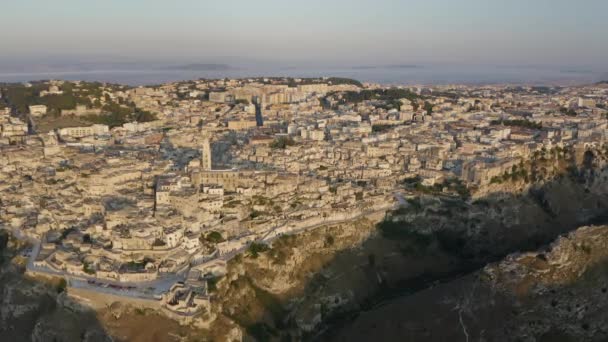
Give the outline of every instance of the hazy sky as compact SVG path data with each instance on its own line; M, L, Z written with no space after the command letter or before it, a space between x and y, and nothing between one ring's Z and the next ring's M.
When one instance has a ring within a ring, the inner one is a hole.
M315 0L52 0L2 0L0 26L0 60L40 60L71 57L94 56L99 60L151 60L205 62L222 62L226 56L296 63L349 63L355 65L406 63L438 63L512 65L551 65L608 68L608 0Z

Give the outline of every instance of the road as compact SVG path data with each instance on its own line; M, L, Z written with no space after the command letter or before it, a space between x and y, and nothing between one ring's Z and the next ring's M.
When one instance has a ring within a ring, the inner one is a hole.
M163 293L167 292L173 284L180 281L184 281L189 268L185 268L182 272L169 276L162 277L151 281L143 282L123 282L103 280L93 277L78 276L44 267L38 267L34 265L34 261L40 251L41 243L30 238L24 237L20 234L15 234L19 238L24 238L33 243L34 246L31 253L26 267L30 271L42 273L65 278L69 286L105 293L121 296L143 299L155 300ZM325 221L311 226L303 227L286 234L290 235L299 234L303 232L313 230L319 227L353 221L365 216L373 215L381 212L385 212L391 208L387 206L388 207L370 212L366 212L348 219ZM221 260L228 261L237 255L247 251L248 245L226 254L217 257ZM283 234L261 240L259 241L267 244L271 243ZM274 230L285 227L285 225L279 227L275 227Z
M86 277L73 275L45 267L38 267L34 265L34 261L40 250L41 242L30 239L26 239L34 244L27 264L26 269L30 271L61 277L65 278L69 286L122 296L133 297L143 299L152 299L156 296L168 291L172 285L179 281L184 281L187 272L182 272L171 276L163 277L147 282L123 282L104 280L94 277ZM96 285L89 283L90 281L94 281ZM129 287L136 287L133 289L126 289Z

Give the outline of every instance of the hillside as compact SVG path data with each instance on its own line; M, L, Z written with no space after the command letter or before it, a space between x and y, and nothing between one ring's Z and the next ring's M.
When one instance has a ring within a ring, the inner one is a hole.
M606 287L608 283L608 226L590 226L581 228L558 239L547 248L527 253L510 255L501 262L491 264L479 271L459 279L404 297L363 313L331 337L332 341L367 341L374 339L385 341L508 341L525 340L548 341L605 341L608 337L608 317L604 314L608 299Z

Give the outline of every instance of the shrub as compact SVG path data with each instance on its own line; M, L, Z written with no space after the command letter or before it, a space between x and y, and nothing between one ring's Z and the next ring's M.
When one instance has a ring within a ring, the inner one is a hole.
M219 243L224 241L224 239L220 232L215 231L211 231L206 235L205 240L209 242L215 243Z
M63 278L62 277L59 281L59 282L56 287L56 289L57 293L61 293L65 291L66 291L67 287L67 281Z
M290 137L279 137L274 140L270 145L271 148L276 149L284 149L288 146L292 146L295 145L295 141Z
M326 247L331 246L333 245L335 241L333 236L328 234L325 238L325 245Z
M253 258L258 258L259 254L265 252L269 250L269 247L265 244L253 242L254 243L251 243L248 249L248 251Z

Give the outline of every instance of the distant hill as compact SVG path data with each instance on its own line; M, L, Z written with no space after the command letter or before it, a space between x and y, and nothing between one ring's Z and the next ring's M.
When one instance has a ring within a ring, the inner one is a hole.
M354 66L351 68L357 70L378 69L412 69L421 68L421 66L417 65L403 64L400 64L396 65L382 65L378 66L368 65L358 66Z
M603 80L605 81L600 81L594 84L595 87L603 88L605 88L603 89L608 88L608 80Z
M172 67L171 69L178 70L201 71L219 71L230 70L233 68L229 65L225 64L203 63L198 63L194 64L190 64Z
M404 64L401 64L397 65L390 65L386 66L386 68L393 69L411 69L422 68L422 66L418 65Z

